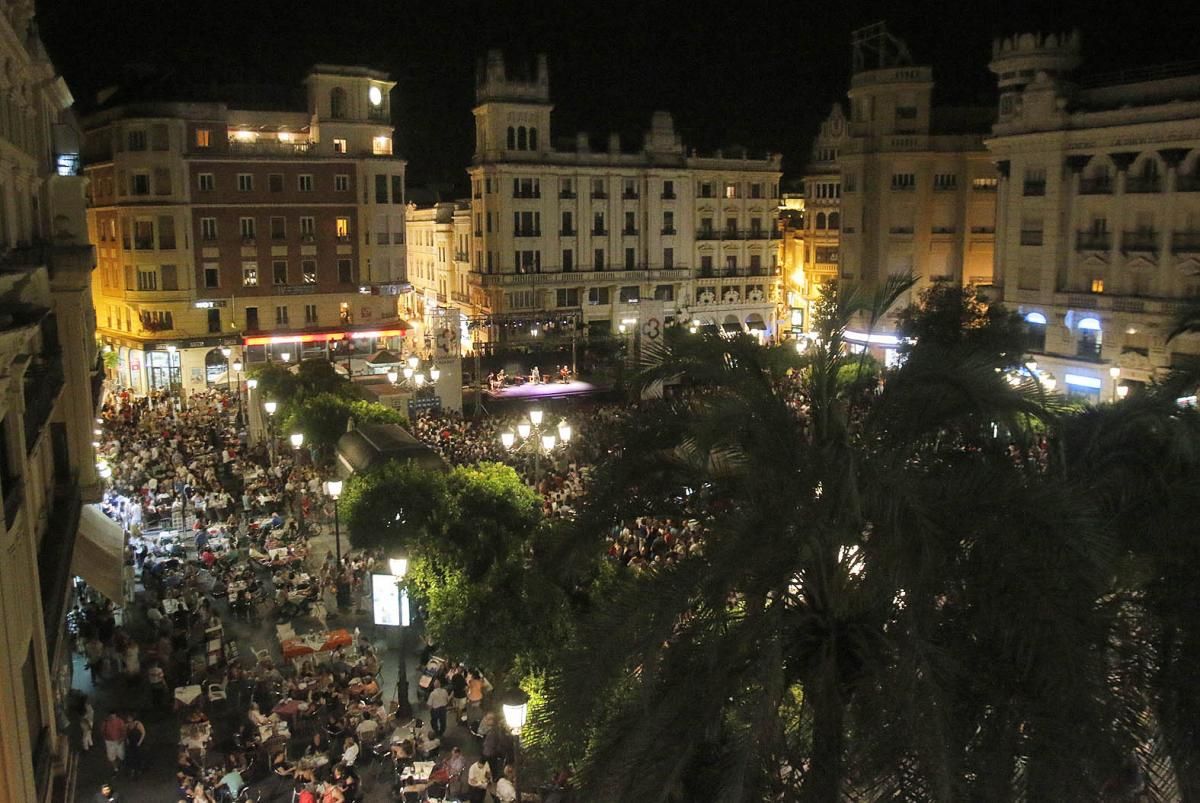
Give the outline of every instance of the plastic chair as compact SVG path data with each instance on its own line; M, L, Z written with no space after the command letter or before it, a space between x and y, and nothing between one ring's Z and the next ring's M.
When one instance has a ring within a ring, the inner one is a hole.
M210 702L217 702L227 700L226 690L224 684L212 683L207 686L207 695Z

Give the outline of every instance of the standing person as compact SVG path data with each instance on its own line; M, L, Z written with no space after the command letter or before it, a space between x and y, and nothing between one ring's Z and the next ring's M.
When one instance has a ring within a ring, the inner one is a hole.
M101 735L105 742L106 757L110 764L114 774L119 771L119 764L125 759L126 722L113 710L101 724Z
M146 728L134 713L125 716L126 731L126 763L132 778L136 778L142 770L141 749L146 737Z
M81 750L85 752L90 751L93 745L94 714L94 710L89 698L85 697L83 701L83 708L79 723L81 739Z
M486 760L481 756L478 761L470 766L467 779L468 787L468 799L474 803L483 803L488 789L492 781L491 769Z
M452 702L460 722L466 723L467 684L465 668L461 664L451 672L449 678L451 686Z
M496 784L494 796L500 803L514 803L517 799L515 784L515 769L511 764L504 767L502 775Z
M433 731L439 739L443 738L447 725L447 710L450 700L450 696L439 680L434 680L433 688L428 697L428 704L430 711L430 725Z

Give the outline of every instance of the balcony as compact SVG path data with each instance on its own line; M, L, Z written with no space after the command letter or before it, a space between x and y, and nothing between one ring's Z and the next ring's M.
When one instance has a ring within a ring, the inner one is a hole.
M1174 232L1171 238L1171 249L1173 253L1200 253L1200 232Z
M450 295L453 301L460 304L470 304L470 294L457 291L452 291Z
M541 235L540 229L515 229L513 235L515 237L540 237Z
M1101 177L1080 179L1079 194L1084 195L1111 194L1113 190L1113 183L1111 177Z
M630 271L619 269L596 270L552 271L537 273L514 274L508 273L478 275L479 283L482 287L533 285L551 285L626 280L634 277L648 281L677 281L686 280L691 272L685 267L676 266L671 268L640 270L640 265L638 270Z
M668 236L677 234L676 228L672 227L663 227L661 230L661 235Z
M707 228L703 228L697 231L696 238L698 240L717 240L721 239L721 233L715 229Z
M61 352L39 356L27 367L24 382L24 392L25 406L24 423L27 451L32 451L39 435L53 410L54 405L64 384L64 372Z
M639 198L639 194L635 191L629 190L625 190L622 194L622 199L627 200L636 200Z
M567 229L560 229L559 236L564 237L570 237L577 236L578 232L576 228L571 228Z
M572 200L577 198L577 195L574 191L564 190L560 191L558 197L565 200Z
M305 155L311 152L313 145L309 142L282 142L265 140L259 141L242 141L235 138L229 138L229 150L230 154L277 156L290 156Z
M893 226L889 228L889 234L896 235L912 235L915 229L911 226Z
M1029 197L1039 197L1045 195L1046 184L1045 181L1025 181L1023 187L1023 195Z
M1107 232L1078 232L1076 240L1076 250L1085 251L1089 250L1096 251L1107 251L1111 249L1111 235Z
M629 227L622 228L622 236L636 236L638 233L638 229Z
M338 235L336 238L337 243L342 244L349 244L351 241L351 237L348 235Z
M1020 244L1023 246L1039 246L1043 245L1044 237L1044 232L1040 230L1022 230L1020 233Z
M254 245L256 241L255 235L251 234L243 234L241 238L243 245Z
M1162 179L1157 176L1127 176L1125 186L1125 191L1129 193L1158 193L1162 191Z
M541 197L540 191L528 190L530 191L515 191L512 196L515 199L540 199Z
M608 236L609 233L607 229L593 228L591 231L591 235L594 237L599 237Z
M608 198L608 193L604 191L599 191L593 190L591 194L591 199L604 200Z
M764 240L769 239L770 230L760 228L756 229L752 228L743 232L744 238L751 240Z
M1128 253L1139 252L1144 253L1151 252L1157 252L1159 247L1159 237L1156 231L1134 231L1122 233L1122 251Z
M663 200L675 200L677 196L674 192L663 192L660 197Z

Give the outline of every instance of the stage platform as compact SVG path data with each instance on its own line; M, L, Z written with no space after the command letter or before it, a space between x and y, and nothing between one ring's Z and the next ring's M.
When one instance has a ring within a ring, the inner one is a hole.
M568 397L584 395L595 392L599 389L593 384L579 380L572 380L566 383L556 382L545 384L524 384L507 386L500 390L485 390L484 394L488 398L496 400L531 400Z

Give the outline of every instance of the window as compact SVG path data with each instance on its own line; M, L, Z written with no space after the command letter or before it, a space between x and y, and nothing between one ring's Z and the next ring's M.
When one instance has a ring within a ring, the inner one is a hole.
M375 203L388 203L388 176L383 174L375 175Z
M347 153L347 140L343 138L333 138L333 149L335 154L343 154Z
M573 249L564 249L562 252L562 268L563 272L572 272L574 268L573 257Z
M635 179L625 179L623 182L623 188L622 197L625 199L637 199L639 195Z
M560 188L559 197L563 199L571 199L576 197L573 188L573 181L569 178L560 179ZM490 179L488 179L489 184L490 186Z
M147 142L146 131L139 129L128 130L127 137L128 151L143 151L147 149Z
M237 175L237 185L239 191L247 192L253 190L253 174L241 173Z
M239 226L241 235L243 242L252 242L255 240L256 232L255 218L251 217L243 217L239 219Z
M736 218L731 217L726 219L726 224L725 229L727 234L731 236L736 237L738 230L738 222Z
M757 254L752 254L750 257L750 274L755 276L762 275L762 268L761 255Z
M203 267L204 287L210 289L220 287L220 272L218 263L210 263L204 263Z
M516 138L515 129L512 125L507 128L506 141L506 146L508 150L516 150Z
M152 250L154 247L154 226L153 221L147 220L134 220L134 248L137 250Z
M891 178L891 190L907 191L915 189L915 174L911 173L894 173Z
M673 252L674 248L668 247L663 249L663 269L673 269L674 267Z
M310 241L315 237L315 222L313 217L309 216L303 216L299 218L299 226L302 239Z
M561 215L561 227L560 234L567 236L575 234L573 219L573 212L569 211L564 211Z
M566 288L556 290L556 307L575 307L579 306L579 290L576 288Z
M628 235L637 234L636 221L636 213L632 211L627 211L625 214L625 220L623 229L623 233Z
M599 248L594 250L594 270L603 270L605 265L605 249Z
M702 255L700 258L700 269L702 278L713 277L713 256L709 255Z
M195 144L197 148L208 149L211 145L211 130L207 128L199 128L195 130Z
M280 173L270 173L268 176L268 191L274 193L280 193L284 191L284 176Z
M735 199L739 197L739 188L737 183L726 183L724 186L724 198L729 199Z
M605 229L605 217L603 212L594 212L593 232L592 230L593 235L604 235L607 233Z
M606 305L610 303L610 291L608 287L592 287L588 289L588 305Z
M979 177L972 180L972 189L976 191L988 191L993 192L997 190L998 184L998 178L994 177Z
M604 180L597 178L592 180L591 197L597 199L602 199L607 198L607 194L605 190Z
M140 291L152 291L158 289L158 276L157 269L139 269L137 273L137 289Z
M949 172L944 174L935 174L934 179L934 191L951 191L955 189L957 185L957 175Z
M1044 196L1046 184L1046 172L1045 168L1029 168L1025 170L1023 188L1023 194L1026 196Z
M221 331L221 314L219 309L215 308L211 308L207 310L207 331L211 334L219 334Z
M663 182L662 199L667 200L674 199L675 197L674 184L672 180L666 180Z
M335 87L330 92L330 117L336 120L345 118L347 113L347 95L345 90L340 87Z
M275 324L278 326L288 326L288 306L275 306Z
M714 197L713 190L713 184L710 182L700 182L698 195L703 198L709 198Z
M288 266L286 260L274 260L272 263L272 274L273 284L278 285L286 285L288 282Z
M133 195L146 195L150 194L150 178L148 173L141 172L132 174L131 179L131 188L130 193Z
M517 128L517 150L527 150L527 130L523 125Z
M305 314L304 320L306 325L314 325L318 323L317 304L305 304L304 308Z
M250 331L259 331L260 329L257 307L246 307L245 311L246 321L246 329Z
M372 142L372 153L377 156L384 155L391 155L392 151L392 142L391 137L385 136L375 136Z
M640 302L640 286L624 286L620 288L619 299L622 303L629 303L631 304Z
M197 175L198 183L198 190L204 192L213 191L215 188L215 178L213 173L201 173Z
M349 242L350 238L350 219L346 217L338 217L336 220L336 235L339 242Z
M391 204L402 204L404 200L403 183L403 177L398 175L393 175L391 178Z
M352 282L352 277L351 260L347 259L339 259L337 263L338 275L338 281L344 284Z
M213 242L217 240L217 222L216 218L210 217L204 217L200 219L201 240L207 242Z
M903 120L915 120L917 117L917 108L914 106L897 106L895 109L895 116L898 121Z
M1025 317L1025 330L1026 350L1033 352L1044 352L1045 348L1046 329L1047 329L1045 316L1039 313L1031 313Z
M251 261L243 261L242 265L243 287L254 287L258 286L258 269L257 262Z
M666 235L675 234L674 220L674 216L672 211L664 211L663 216L662 234Z
M317 264L315 260L304 260L301 262L303 279L304 284L317 284Z
M176 243L174 227L174 218L170 216L158 216L159 236L159 250L174 250L176 247Z
M657 301L674 301L674 285L667 285L656 285L654 292L654 299Z
M313 182L313 174L300 174L298 177L298 190L301 192L309 192L313 191L314 182Z
M286 219L281 216L272 216L270 219L270 231L272 240L282 240L286 239Z
M1093 278L1090 283L1090 292L1095 293L1104 293L1104 282L1103 278Z
M625 248L625 255L624 266L625 270L634 270L636 266L636 252L634 248Z

